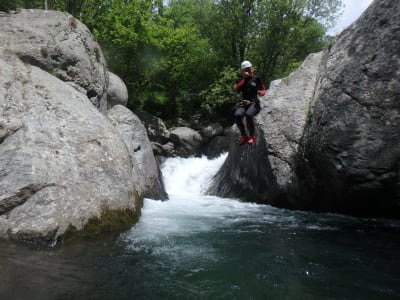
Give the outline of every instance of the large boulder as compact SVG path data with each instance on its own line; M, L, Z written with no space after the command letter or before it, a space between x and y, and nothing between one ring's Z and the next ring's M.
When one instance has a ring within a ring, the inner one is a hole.
M210 159L215 158L219 156L223 153L228 151L229 149L231 138L231 128L224 129L221 124L217 123L211 123L201 127L201 132L203 137L205 141L202 146L202 153Z
M51 74L34 65L30 65L15 55L0 49L0 216L0 237L5 238L51 243L70 233L90 233L118 228L132 224L140 212L142 197L139 184L134 182L132 172L132 161L126 146L110 122L91 103L86 96Z
M170 129L170 141L174 144L175 152L178 156L187 157L195 155L199 155L200 151L200 147L203 142L203 138L199 132L188 127L178 127Z
M101 49L86 26L69 14L56 11L42 10L21 10L15 13L0 13L0 32L1 48L16 55L27 64L36 66L66 82L70 82L73 86L84 92L91 101L102 113L106 113L107 105L107 72L105 60Z
M158 164L154 156L152 145L149 139L145 128L140 119L128 109L125 106L117 105L108 111L108 116L122 137L126 144L133 160L134 173L139 174L139 178L144 197L155 199L166 200L168 196L165 189L160 169Z
M108 82L107 97L107 103L109 108L110 108L116 105L120 105L127 106L128 100L128 92L127 88L125 84L120 77L113 73L109 71L107 72L109 80Z
M144 111L140 110L136 111L135 112L138 117L139 117L146 129L150 141L158 143L163 144L168 142L170 137L170 133L167 128L163 121L159 118Z
M334 43L324 54L315 95L315 104L311 112L312 116L305 131L296 166L300 199L295 200L298 205L324 210L331 210L355 214L400 216L400 50L400 2L395 0L380 0L373 3L358 20L340 34Z
M300 67L286 78L278 80L272 82L269 90L266 96L262 102L262 109L258 118L258 127L262 128L262 139L264 139L267 146L269 159L272 169L273 174L281 190L286 193L293 181L294 169L294 160L299 148L305 125L309 121L316 81L319 70L319 66L321 61L322 53L315 53L308 56Z

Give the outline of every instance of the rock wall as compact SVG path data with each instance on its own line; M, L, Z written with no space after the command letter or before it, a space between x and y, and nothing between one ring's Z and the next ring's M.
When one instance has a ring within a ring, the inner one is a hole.
M400 49L400 2L393 0L375 1L357 21L339 35L331 47L324 53L317 85L311 119L305 131L296 165L297 184L301 200L299 204L316 209L331 210L356 214L400 216Z
M330 47L321 54L314 54L308 57L300 68L287 78L273 82L266 96L262 101L262 110L258 118L257 145L253 148L245 147L232 143L227 161L215 177L210 192L222 196L238 197L245 200L271 204L284 207L346 213L355 215L400 217L400 26L400 2L393 0L374 1L361 17L335 39Z

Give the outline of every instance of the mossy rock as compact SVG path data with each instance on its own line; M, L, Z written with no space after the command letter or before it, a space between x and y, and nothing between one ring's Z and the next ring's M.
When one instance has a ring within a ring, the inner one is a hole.
M89 237L100 234L100 233L116 231L127 229L134 224L138 222L141 214L141 209L143 205L143 197L136 192L135 192L133 196L135 200L135 209L119 209L115 210L103 209L102 213L100 217L94 217L89 220L82 229L78 230L74 225L70 225L62 237L63 242L64 241L74 237L81 238Z

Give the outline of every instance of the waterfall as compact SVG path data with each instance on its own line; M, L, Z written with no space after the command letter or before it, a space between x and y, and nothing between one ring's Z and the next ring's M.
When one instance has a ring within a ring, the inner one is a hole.
M172 196L177 195L184 195L199 196L203 194L208 187L212 178L222 165L228 155L223 153L220 157L210 160L205 156L198 158L171 158L165 161L161 168L167 193Z

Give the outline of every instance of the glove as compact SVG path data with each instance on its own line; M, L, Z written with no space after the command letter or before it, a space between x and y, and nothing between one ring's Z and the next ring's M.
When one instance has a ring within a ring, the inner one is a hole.
M258 92L259 97L260 96L264 96L266 92L265 90L261 90L259 91Z

